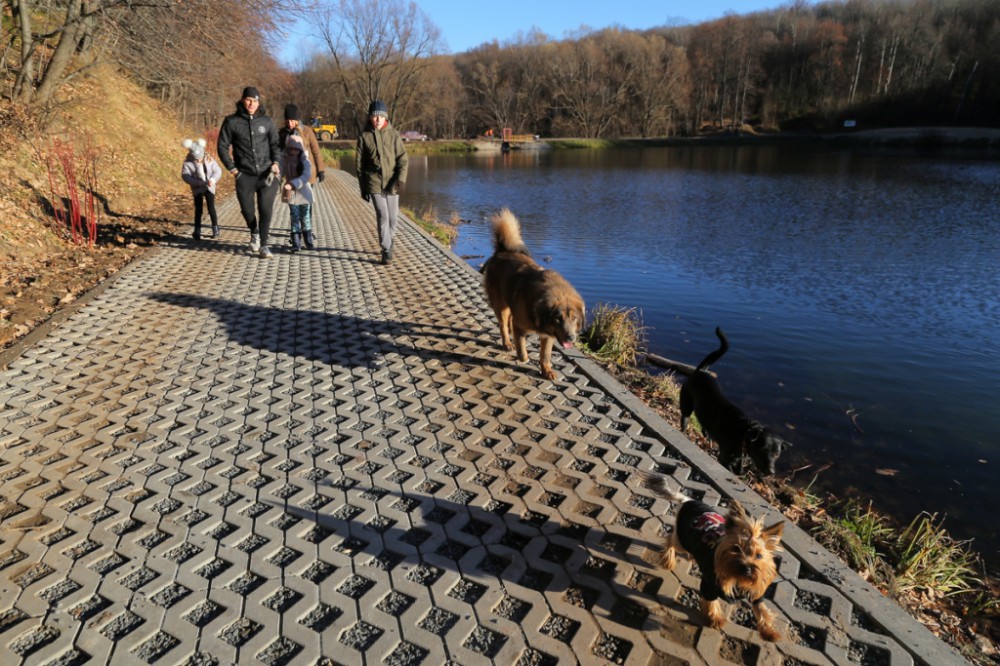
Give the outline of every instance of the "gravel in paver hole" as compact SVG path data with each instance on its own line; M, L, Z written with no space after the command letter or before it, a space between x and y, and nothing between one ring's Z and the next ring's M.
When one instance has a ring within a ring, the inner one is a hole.
M197 627L202 627L206 625L223 613L226 609L222 606L210 600L206 600L184 615L182 617L190 623Z
M507 638L506 636L497 632L481 626L477 626L470 634L463 643L463 647L472 650L492 659L500 650Z
M391 653L387 655L382 663L386 666L417 666L427 657L429 651L417 645L403 641L396 646Z
M154 663L180 643L178 639L167 633L160 631L133 650L137 657L150 664Z
M264 628L259 624L246 618L241 618L219 631L219 638L227 643L236 647L241 647Z
M442 636L455 625L459 618L456 614L450 612L440 608L434 607L418 622L417 626L435 635Z
M395 617L399 616L409 608L414 603L415 598L409 596L396 591L391 591L376 604L377 609Z
M297 654L302 651L303 646L284 637L280 637L266 647L255 656L258 660L270 666L284 666L290 663Z
M599 657L616 664L625 664L628 656L632 648L632 644L629 641L604 633L592 644L592 653ZM738 663L756 663L756 661L746 662L739 660L734 660Z
M551 615L545 622L539 630L543 634L550 637L568 644L575 635L581 625L579 622L563 616L555 615Z
M361 651L365 651L379 639L384 632L381 628L363 621L359 621L351 627L345 630L341 635L339 640L343 644L354 649Z

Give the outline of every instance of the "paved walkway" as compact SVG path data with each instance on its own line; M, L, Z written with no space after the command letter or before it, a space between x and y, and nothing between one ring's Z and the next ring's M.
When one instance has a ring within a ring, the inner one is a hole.
M164 245L87 298L67 317L38 331L2 360L0 399L0 664L490 664L958 664L960 657L837 562L805 534L791 527L773 603L787 639L774 645L758 640L749 612L737 606L724 632L705 628L698 621L697 576L683 559L674 575L648 565L669 505L639 488L634 471L660 469L709 502L736 496L755 514L772 511L744 486L579 354L554 355L560 382L542 381L534 364L518 364L502 349L476 272L407 223L401 229L393 265L378 266L373 214L349 174L331 171L316 202L319 248L293 256L282 249L288 229L286 206L277 207L274 259L260 260L247 252L248 235L232 199L222 205L222 239Z

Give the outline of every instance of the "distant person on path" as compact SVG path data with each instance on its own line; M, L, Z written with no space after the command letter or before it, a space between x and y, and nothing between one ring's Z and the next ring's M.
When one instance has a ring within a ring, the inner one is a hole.
M215 205L215 195L216 187L223 173L217 161L205 153L206 140L201 138L196 140L184 139L183 146L188 149L188 153L182 165L181 174L181 179L190 186L194 202L194 231L192 236L196 241L201 239L203 209L206 205L212 225L212 238L218 238L220 233Z
M299 136L302 140L312 166L312 174L309 179L310 186L314 186L325 179L325 165L318 141L312 128L301 123L301 117L298 107L293 104L287 104L284 110L285 125L279 132L279 140L281 148L285 149L288 136ZM300 240L307 248L312 249L316 241L314 232L311 224L312 212L310 203L310 211L306 218L309 222L308 229L303 229Z
M399 208L399 194L403 192L407 176L408 158L405 145L399 133L389 124L387 108L382 101L376 100L370 104L368 112L369 126L358 138L356 153L356 163L361 195L365 201L372 202L376 213L378 237L381 248L380 264L385 265L391 261L393 254L393 240L398 222Z
M311 163L302 138L295 134L287 136L284 149L281 154L281 169L284 180L282 188L282 200L288 204L291 223L291 240L293 251L300 251L304 239L308 248L312 248L313 244L308 238L312 233L310 214L313 197L310 181L313 171Z
M245 88L233 114L224 119L218 139L218 155L223 165L235 178L235 187L242 215L251 233L250 248L262 258L268 258L272 256L267 244L274 203L280 181L279 174L280 147L278 133L272 121L261 104L259 92L254 86Z

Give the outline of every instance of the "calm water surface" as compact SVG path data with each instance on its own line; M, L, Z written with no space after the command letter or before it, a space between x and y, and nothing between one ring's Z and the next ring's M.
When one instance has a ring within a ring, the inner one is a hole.
M566 151L517 151L508 155L412 156L404 204L418 210L431 205L444 220L454 211L464 220L454 251L478 267L490 252L488 215L506 205L521 219L525 241L535 256L573 282L591 308L598 302L638 308L648 329L648 348L656 354L693 364L718 345L713 330L720 325L730 338L731 350L714 368L728 397L795 444L778 465L786 472L811 464L795 478L804 486L820 470L814 489L828 488L839 495L873 499L876 506L907 521L922 510L947 516L946 525L957 538L970 538L996 569L1000 566L1000 534L995 522L981 516L1000 512L1000 495L995 491L1000 453L1000 211L1000 161L830 152L782 147L728 146Z

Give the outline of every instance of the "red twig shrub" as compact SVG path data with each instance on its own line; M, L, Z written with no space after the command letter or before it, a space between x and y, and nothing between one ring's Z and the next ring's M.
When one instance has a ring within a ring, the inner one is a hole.
M68 227L70 237L76 245L86 244L91 248L95 245L97 236L97 219L99 212L95 199L98 154L89 138L83 144L81 154L76 153L73 143L56 138L52 140L45 157L51 202L58 232L65 233ZM81 197L81 182L83 187L83 192Z

